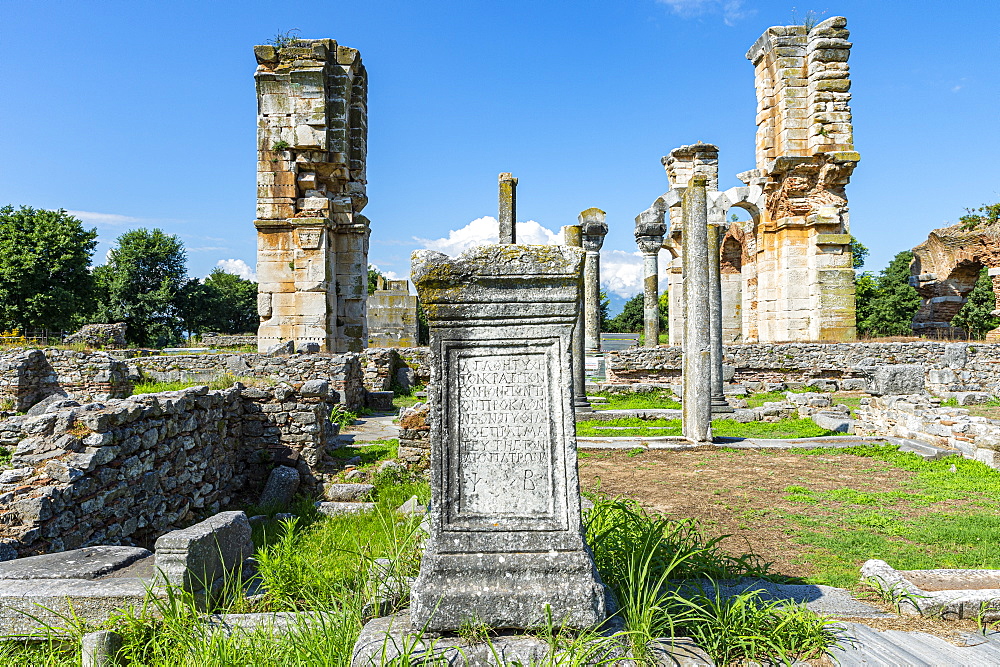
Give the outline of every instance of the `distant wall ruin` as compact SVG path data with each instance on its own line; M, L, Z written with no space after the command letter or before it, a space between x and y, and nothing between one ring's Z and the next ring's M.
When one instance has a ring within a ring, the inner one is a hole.
M400 347L405 348L414 347L418 345L417 297L409 293L409 280L389 280L379 277L378 288L368 298L369 347Z
M259 285L259 310L258 348L262 351L291 339L298 348L335 352L359 351L367 345L366 301L369 221L360 213L366 204L367 100L367 74L357 50L341 46L331 39L296 40L285 46L255 46L254 50L258 66L255 74L258 102L258 189L256 225L258 233L257 270Z
M977 281L981 270L987 268L993 284L994 296L1000 292L1000 236L995 228L981 229L964 229L958 224L949 227L933 230L926 241L913 249L910 283L917 291L922 301L911 325L916 334L945 338L965 337L967 332L951 325L951 321L962 307ZM986 340L990 342L1000 342L1000 327L987 333ZM994 314L1000 314L1000 299L995 306Z

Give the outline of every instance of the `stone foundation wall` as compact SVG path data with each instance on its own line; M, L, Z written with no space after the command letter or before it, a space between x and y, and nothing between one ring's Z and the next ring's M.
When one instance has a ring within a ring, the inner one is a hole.
M236 377L265 378L294 385L314 380L326 380L341 396L341 401L348 409L356 411L364 405L364 387L362 381L361 355L354 353L336 355L320 354L277 356L258 353L222 353L217 354L183 355L170 355L134 358L129 361L129 375L136 380L143 378L156 381L206 382L228 375Z
M54 349L36 350L15 350L0 354L0 394L11 402L14 410L22 412L51 394L72 393L80 402L99 401L128 396L132 391L132 384L129 379L127 365L105 352L82 352Z
M257 338L256 334L243 334L239 335L229 334L205 333L201 335L201 345L208 347L217 348L257 346Z
M364 376L364 386L369 391L389 391L394 383L404 385L400 372L405 375L409 384L426 386L430 381L430 349L426 347L414 347L412 348L368 348L363 353L365 359Z
M892 436L919 440L933 445L957 450L966 458L978 460L993 468L1000 468L1000 456L996 455L1000 447L1000 422L982 417L970 416L969 411L961 408L941 407L939 401L920 395L889 396L864 399L861 407L855 411L854 431L856 435L879 436Z
M724 363L733 368L733 380L739 382L808 382L818 379L827 379L842 385L844 380L861 380L866 376L861 367L907 364L925 365L927 389L934 393L958 391L983 391L995 394L1000 392L1000 344L976 343L951 343L928 340L924 341L892 343L842 343L830 344L810 343L726 345L724 349ZM606 354L608 380L613 382L670 381L680 377L681 355L680 346L653 348L638 348ZM849 383L850 388L860 388L860 382Z
M292 465L300 471L306 485L318 486L326 446L335 444L336 428L326 419L339 397L326 381L310 381L297 389L285 384L266 387L243 387L240 383L226 390L210 391L204 386L173 392L146 394L28 417L20 416L0 422L0 444L15 450L11 468L0 472L0 537L23 556L102 544L140 545L149 548L157 536L218 512L239 496L251 500L274 465Z

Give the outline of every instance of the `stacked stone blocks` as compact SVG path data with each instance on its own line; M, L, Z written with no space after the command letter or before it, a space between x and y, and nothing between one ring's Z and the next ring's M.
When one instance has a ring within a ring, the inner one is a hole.
M256 75L258 102L258 202L257 206L259 305L258 347L262 351L291 339L297 346L312 343L329 352L359 351L367 345L366 296L369 223L360 211L366 206L367 75L357 50L338 45L333 39L297 40L283 47L257 46L254 50L258 65Z

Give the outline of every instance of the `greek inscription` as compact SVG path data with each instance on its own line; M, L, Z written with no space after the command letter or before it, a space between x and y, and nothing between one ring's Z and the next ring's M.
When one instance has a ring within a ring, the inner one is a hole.
M549 512L550 500L551 430L549 369L545 353L519 353L504 355L463 355L458 358L452 405L457 407L457 414L450 424L458 443L457 452L462 472L460 476L460 511L476 514L499 514L518 516L535 516Z

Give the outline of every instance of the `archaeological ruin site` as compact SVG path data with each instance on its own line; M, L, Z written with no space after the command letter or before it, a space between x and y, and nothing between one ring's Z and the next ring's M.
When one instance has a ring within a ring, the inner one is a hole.
M366 218L369 80L360 52L330 39L296 39L253 47L257 101L257 336L205 337L202 349L145 350L116 345L125 330L98 325L59 347L18 346L0 351L0 449L10 454L0 468L0 629L16 644L8 664L70 664L29 660L47 650L83 665L202 664L472 665L999 664L1000 556L956 537L938 552L906 531L921 513L945 507L949 526L970 512L985 527L1000 508L1000 411L1000 327L971 342L952 322L984 271L1000 290L1000 248L994 228L943 228L914 250L910 281L921 299L909 340L859 340L848 189L861 157L854 145L847 19L837 16L811 24L769 27L746 52L746 85L756 87L756 162L736 176L743 185L720 190L719 158L728 148L686 137L654 151L666 173L666 192L635 203L634 238L643 262L642 333L602 332L602 246L619 221L603 211L600 192L571 212L558 244L519 243L516 165L498 164L496 239L453 256L427 249L414 251L408 278L369 280L369 242L384 232ZM719 621L736 604L768 617L769 629L734 629ZM250 644L275 648L273 657L204 658ZM666 260L668 317L661 332L660 277ZM754 648L734 637L772 637ZM713 474L721 461L743 461Z

